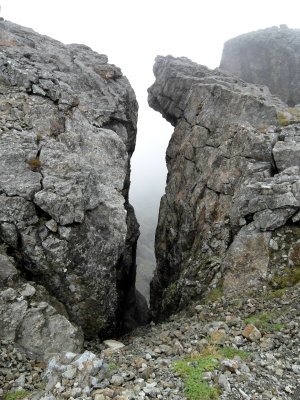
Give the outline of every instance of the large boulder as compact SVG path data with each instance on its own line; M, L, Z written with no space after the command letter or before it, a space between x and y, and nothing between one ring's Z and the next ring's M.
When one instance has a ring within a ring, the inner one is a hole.
M226 42L223 51L220 68L237 76L248 82L263 85L267 85L272 93L277 95L285 102L292 107L300 102L300 29L289 29L285 24L279 27L273 27L241 35Z
M0 254L0 331L1 339L13 342L33 359L41 361L47 361L55 354L59 354L64 351L68 351L77 352L82 350L83 344L83 334L81 329L72 324L67 318L67 314L64 306L51 296L43 287L32 282L26 282L15 267L14 260L7 256L2 248Z
M137 102L130 84L119 68L108 63L107 57L96 53L84 45L66 45L9 22L0 21L0 240L7 245L9 255L16 260L17 266L28 278L42 285L64 305L71 320L82 327L87 337L106 337L117 334L122 327L122 319L128 303L135 304L135 249L139 232L133 209L128 202L130 158L135 146L137 113Z
M159 219L156 234L156 246L157 268L151 286L151 305L154 318L161 319L196 299L202 298L214 288L223 287L224 293L229 295L268 282L275 273L270 255L275 253L270 246L277 230L287 225L297 225L299 220L300 196L299 150L300 134L299 125L300 109L286 110L287 106L272 95L266 87L258 87L217 71L212 71L185 58L169 57L157 57L154 67L156 81L149 90L149 104L174 125L175 129L169 144L166 155L168 171L166 192L161 201ZM290 248L285 246L282 268L296 265L297 261L290 262ZM295 242L299 236L295 227ZM292 156L286 157L292 147Z

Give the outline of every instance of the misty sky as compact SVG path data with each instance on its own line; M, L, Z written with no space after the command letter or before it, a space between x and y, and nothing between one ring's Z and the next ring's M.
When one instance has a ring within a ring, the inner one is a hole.
M300 10L300 0L287 0L283 2L264 0L239 1L235 0L198 1L194 0L153 0L149 1L137 0L86 0L82 1L70 0L0 0L2 15L5 19L32 28L41 34L45 34L66 43L83 43L100 53L108 55L109 62L118 65L128 78L136 93L140 107L137 145L132 164L132 188L131 197L133 203L138 194L148 197L152 192L161 193L164 186L166 170L164 164L165 150L173 128L157 113L151 110L147 104L147 89L153 82L152 66L156 55L186 56L194 61L212 68L219 66L223 44L226 40L243 33L276 25L285 24L292 28L300 28L299 18Z

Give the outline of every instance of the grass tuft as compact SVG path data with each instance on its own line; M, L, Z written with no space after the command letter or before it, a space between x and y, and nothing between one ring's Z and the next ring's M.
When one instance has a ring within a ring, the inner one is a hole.
M16 391L16 392L5 395L4 398L6 400L10 400L23 399L29 395L29 392L26 390L19 390L21 391Z
M115 364L109 364L109 370L112 371L119 369L117 368L119 367Z
M186 378L185 379L186 395L188 399L193 400L217 400L220 393L218 389L209 385L203 378L203 373L209 371L213 371L217 363L215 356L211 355L207 355L193 359L181 360L176 362L174 367L175 371L181 375Z
M224 347L219 350L223 357L225 358L232 359L236 356L239 356L242 360L246 361L249 357L250 353L240 350L229 347Z
M275 298L279 298L281 297L285 294L286 290L285 288L280 288L282 289L275 290L263 298L265 300L270 300Z
M279 331L283 328L285 327L285 325L280 323L273 323L272 321L278 317L278 314L274 312L271 313L263 312L250 317L245 319L245 323L248 324L252 324L256 326L259 330L266 332L270 332Z
M283 112L279 112L277 116L279 121L279 125L281 126L285 126L289 125L290 121L287 118Z
M237 356L244 360L248 358L250 353L228 347L224 348L219 348L218 346L210 345L201 351L199 357L176 361L174 365L174 368L176 372L185 378L185 385L186 395L189 400L217 400L221 392L220 389L209 385L204 379L204 372L213 371L216 367L218 361L227 358L231 359Z
M213 289L205 296L204 302L214 302L221 298L223 294L223 292L222 288L218 287Z
M32 170L35 171L40 168L42 164L41 163L40 159L38 158L32 158L28 160L28 163Z
M278 275L273 278L271 282L271 284L275 285L280 289L293 286L300 282L300 266L298 265L296 266L291 268L289 267L284 270L280 276Z

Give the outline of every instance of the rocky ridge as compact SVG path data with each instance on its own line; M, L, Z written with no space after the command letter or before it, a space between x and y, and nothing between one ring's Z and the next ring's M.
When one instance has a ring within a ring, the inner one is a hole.
M28 29L6 21L0 21L0 229L1 257L21 273L22 285L28 281L44 287L49 297L56 299L51 305L53 313L61 315L83 329L86 337L109 336L133 327L145 319L147 311L142 295L136 302L135 281L135 250L139 231L133 210L128 201L130 158L135 146L137 111L138 107L133 90L119 68L108 63L107 57L96 53L86 46L73 44L66 45ZM20 300L18 282L10 278L2 287L1 319L5 315L6 301ZM20 325L16 321L15 341L19 341ZM1 338L9 340L11 336L2 335L7 331L3 328ZM33 314L34 307L31 302L28 306ZM79 349L74 342L73 351ZM28 344L29 351L35 342ZM139 315L137 303L141 306Z
M292 107L300 103L300 29L290 29L285 25L280 25L280 27L273 27L244 34L232 39L228 40L224 45L220 68L248 82L261 85L266 85L272 93L278 96L285 102Z
M255 289L248 295L228 298L222 297L191 304L188 310L173 316L165 322L138 329L129 336L121 338L122 342L110 341L103 343L93 341L85 343L86 350L83 354L65 353L52 359L47 366L27 359L9 342L1 342L0 379L4 392L23 392L23 399L48 400L60 399L101 400L124 400L171 399L175 400L196 399L245 400L298 400L300 391L299 337L300 311L298 304L300 289L299 285L279 290ZM202 370L203 361L212 363L207 370ZM196 376L196 386L193 386L193 376Z
M300 262L298 250L299 232L298 215L300 207L299 186L299 108L290 108L269 92L268 88L252 85L218 70L212 71L185 58L157 57L154 67L155 82L149 90L149 104L176 127L167 150L168 174L166 192L161 201L156 240L157 269L151 285L151 307L154 318L159 320L184 307L193 299L199 299L217 288L232 295L258 285L272 285L280 274L292 275L298 271ZM290 240L281 240L283 236Z

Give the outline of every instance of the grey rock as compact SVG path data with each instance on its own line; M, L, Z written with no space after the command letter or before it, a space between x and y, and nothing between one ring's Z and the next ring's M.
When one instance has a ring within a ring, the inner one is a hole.
M227 392L231 392L231 387L227 377L225 376L227 375L221 374L218 379L218 382L221 387Z
M36 292L36 289L31 285L27 283L23 286L21 293L20 291L21 296L25 297L29 297L33 296Z
M78 387L81 390L75 392L79 395L83 390L83 388L89 387L90 378L97 375L99 379L101 371L106 371L106 367L102 360L93 353L89 351L86 351L81 354L76 354L68 352L66 353L62 352L60 355L55 356L50 359L45 373L45 377L47 382L46 389L47 392L53 391L60 392L61 383L63 378L70 380L74 388Z
M45 301L38 301L42 297L46 299L45 295L38 287L36 288L28 283L24 284L19 277L19 282L13 281L13 288L0 287L0 330L2 339L13 341L27 353L31 355L34 359L42 361L46 360L55 353L60 353L63 351L81 351L83 343L83 336L82 332L62 315L51 305ZM9 258L2 254L1 261L4 264L6 258L9 271L14 267ZM47 300L51 298L48 294Z
M291 366L293 367L292 368L293 372L297 373L295 374L300 374L300 365L299 364L295 364Z
M23 388L25 384L25 374L21 374L14 382L14 386L17 387Z
M249 82L268 86L272 93L279 96L282 100L292 106L296 105L300 100L300 41L300 29L290 29L286 26L274 27L269 28L241 35L226 42L224 46L220 68L233 74Z
M38 302L36 308L31 307L31 308L27 310L19 327L17 338L17 343L28 352L32 354L35 359L47 360L55 354L64 351L76 351L81 350L83 342L83 337L81 331L63 316L57 313L53 307L47 304L43 305Z
M0 24L0 31L2 43L0 63L0 240L13 249L13 254L23 272L31 275L32 279L45 286L58 301L63 303L71 321L82 327L87 337L101 336L106 337L112 336L125 329L122 317L126 310L131 309L132 328L140 323L140 317L135 318L141 307L141 302L137 303L134 290L135 276L135 248L139 232L133 209L128 202L130 159L135 146L137 111L137 104L134 93L128 81L117 67L108 63L106 56L98 54L84 45L66 45L28 29L3 20ZM51 330L59 326L51 319ZM28 312L29 322L34 317ZM26 329L31 329L28 322ZM142 313L147 314L144 307Z
M157 57L154 67L155 83L150 87L148 100L151 107L160 112L175 128L167 150L166 156L168 171L166 192L161 201L156 237L156 247L157 267L151 285L151 307L154 318L160 319L190 304L193 300L203 298L206 293L222 286L224 295L231 295L268 283L271 264L273 272L277 268L269 256L278 252L274 248L274 236L281 228L298 219L300 178L299 169L299 128L297 122L290 120L283 127L278 116L289 108L282 101L271 94L267 88L251 84L217 70L210 70L187 59L169 57ZM298 234L295 227L291 241L297 242ZM284 252L286 260L291 259L287 247Z
M299 131L294 128L290 127L284 130L284 134L286 131L286 135L281 135L281 140L276 143L273 149L273 153L275 162L277 167L280 172L290 167L298 166L300 169L300 165L299 161L298 156L300 149L300 138Z
M18 272L13 263L13 260L8 257L7 256L0 253L0 284L5 284L8 280L12 280L17 277L18 273Z
M120 386L121 385L124 383L124 378L121 376L116 374L114 375L113 375L110 381L112 385Z
M0 293L0 317L1 315L0 323L0 327L1 337L2 337L8 340L14 340L16 337L16 333L20 326L25 316L28 306L27 302L25 300L17 301L17 294L15 290L11 288L5 290Z

